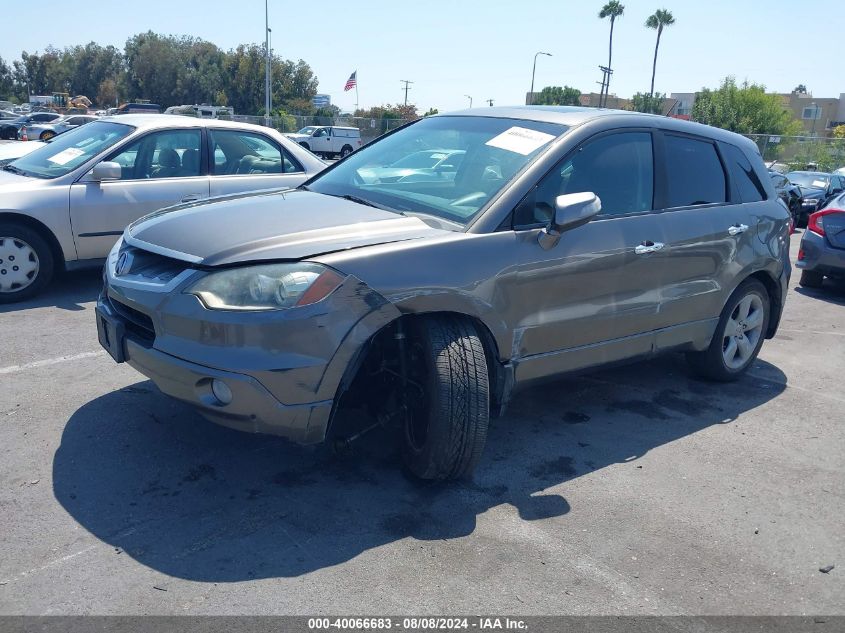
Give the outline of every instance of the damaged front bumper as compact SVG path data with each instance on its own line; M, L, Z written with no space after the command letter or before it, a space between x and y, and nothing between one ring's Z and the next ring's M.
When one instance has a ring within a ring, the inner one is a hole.
M160 289L115 278L107 268L105 285L96 307L99 341L117 362L125 362L152 380L163 393L190 404L209 420L238 430L282 436L305 445L325 440L338 396L351 379L349 375L370 337L400 314L395 307L355 277L348 277L328 298L311 305L269 312L231 312L206 309L195 295L180 292L194 278L190 278L163 294Z

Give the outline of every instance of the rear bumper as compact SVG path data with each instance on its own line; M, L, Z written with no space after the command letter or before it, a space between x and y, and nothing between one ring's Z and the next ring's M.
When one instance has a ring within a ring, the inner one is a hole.
M824 237L809 231L804 231L801 242L802 259L796 262L796 267L802 270L817 272L828 275L840 276L845 274L845 249L838 249L831 246Z

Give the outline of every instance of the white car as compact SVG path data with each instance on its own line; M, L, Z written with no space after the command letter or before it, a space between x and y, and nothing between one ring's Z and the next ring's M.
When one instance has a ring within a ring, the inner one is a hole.
M325 157L337 156L344 157L361 147L360 129L352 127L328 126L309 126L301 129L296 134L287 134L286 136L317 155Z
M100 265L128 223L161 208L229 194L296 187L326 167L322 161L273 129L254 125L167 115L124 115L99 119L67 132L0 168L0 303L9 303L30 297L46 287L56 269L74 269Z

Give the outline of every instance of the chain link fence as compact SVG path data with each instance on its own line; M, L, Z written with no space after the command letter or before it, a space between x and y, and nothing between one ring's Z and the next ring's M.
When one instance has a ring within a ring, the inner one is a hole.
M814 170L829 172L845 166L845 139L811 136L745 135L757 144L765 162L780 171L801 170Z
M309 126L337 126L358 128L361 134L362 144L368 143L382 135L409 122L403 119L376 119L356 117L327 117L287 115L281 117L270 117L269 126L274 128L283 133L292 133ZM266 125L267 121L264 116L241 115L222 116L218 118L222 119L259 125Z

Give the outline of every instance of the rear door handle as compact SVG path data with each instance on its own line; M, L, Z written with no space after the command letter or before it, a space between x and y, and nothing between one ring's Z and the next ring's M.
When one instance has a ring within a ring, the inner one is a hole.
M664 243L656 242L646 241L641 244L635 247L635 254L642 255L652 253L659 251L664 248Z
M184 196L183 196L181 200L184 203L196 201L197 201L203 198L202 194L188 194Z
M743 233L749 229L748 225L742 224L737 224L728 228L728 232L730 236L735 236Z

